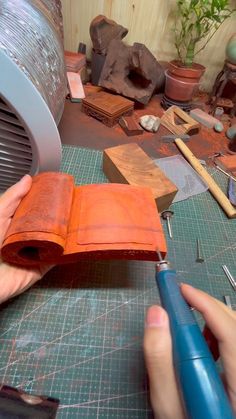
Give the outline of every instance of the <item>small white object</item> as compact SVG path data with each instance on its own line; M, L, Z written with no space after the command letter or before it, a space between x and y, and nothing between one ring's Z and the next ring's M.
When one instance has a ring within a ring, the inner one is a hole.
M224 114L224 110L223 107L216 107L214 114L214 117L219 118Z
M141 126L148 131L153 132L157 132L158 129L160 124L160 118L157 117L153 115L145 115L141 117L139 121Z

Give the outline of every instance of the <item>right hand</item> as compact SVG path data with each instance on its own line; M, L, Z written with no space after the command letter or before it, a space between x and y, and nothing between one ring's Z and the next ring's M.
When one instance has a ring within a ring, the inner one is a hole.
M159 306L153 306L148 309L146 320L146 325L144 339L144 352L150 383L150 390L152 406L154 411L155 418L164 419L184 419L184 415L179 390L176 379L174 370L172 354L172 342L170 333L168 316L165 310ZM236 415L236 312L230 309L224 304L204 292L194 288L186 284L181 284L181 291L186 301L193 307L200 312L205 320L206 324L218 341L219 349L224 369L224 374L223 379L229 399Z

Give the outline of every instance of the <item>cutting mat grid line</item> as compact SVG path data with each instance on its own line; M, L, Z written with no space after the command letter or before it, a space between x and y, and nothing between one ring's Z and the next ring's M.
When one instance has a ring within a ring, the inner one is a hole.
M142 346L144 320L147 307L160 301L155 283L155 264L150 262L129 261L87 261L65 266L55 267L46 277L25 293L1 306L0 319L0 367L1 381L35 394L45 394L59 398L61 403L57 418L99 418L110 419L127 418L131 419L152 417L148 394L148 384L144 364ZM229 295L236 306L236 297L220 265L226 264L236 278L235 250L236 246L236 220L228 220L208 191L189 199L172 205L175 215L171 221L174 239L169 240L165 222L163 224L167 239L169 252L169 259L177 270L179 279L203 289L222 300L223 295ZM102 183L107 182L102 170L102 153L95 150L64 146L61 171L74 175L76 184ZM206 263L196 263L196 238L201 240L202 248ZM225 176L211 168L211 173L222 188L226 191L227 183Z

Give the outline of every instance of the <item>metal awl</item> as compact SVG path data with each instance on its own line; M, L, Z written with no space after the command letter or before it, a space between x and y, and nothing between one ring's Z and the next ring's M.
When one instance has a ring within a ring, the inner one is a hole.
M204 263L204 257L203 257L201 248L200 243L200 241L197 237L197 255L196 262L202 263L203 261Z
M234 290L236 291L236 282L234 278L230 272L226 265L222 265L222 267Z

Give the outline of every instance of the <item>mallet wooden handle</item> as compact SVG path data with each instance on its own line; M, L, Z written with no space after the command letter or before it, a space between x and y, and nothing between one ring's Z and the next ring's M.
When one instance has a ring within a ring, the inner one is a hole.
M229 218L236 218L236 210L231 204L229 200L216 183L213 179L204 168L199 161L181 139L178 138L174 140L176 144L180 150L187 159L192 166L198 173L206 183L208 186L210 191L217 201L221 206Z

